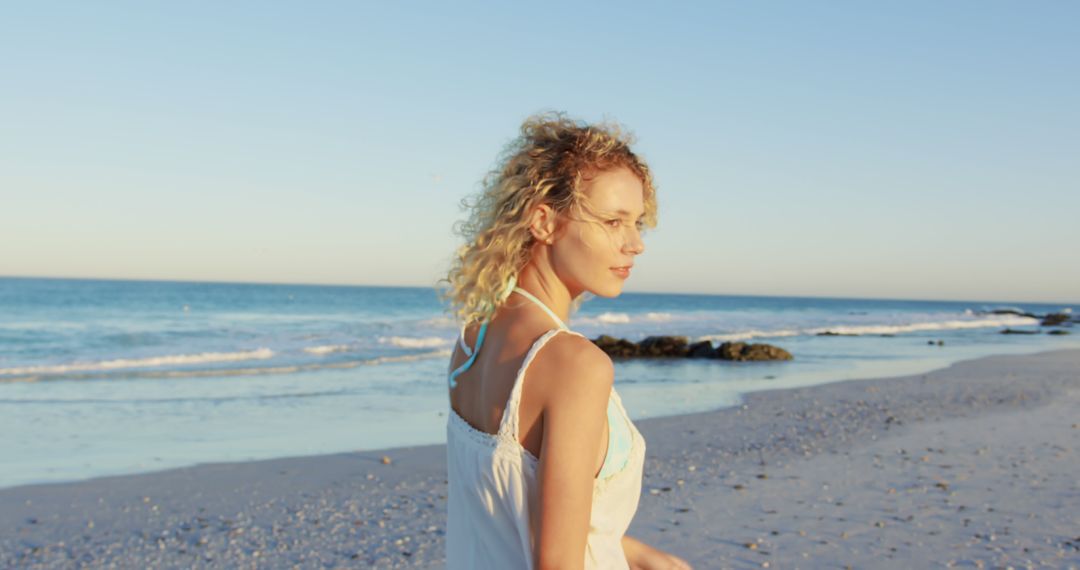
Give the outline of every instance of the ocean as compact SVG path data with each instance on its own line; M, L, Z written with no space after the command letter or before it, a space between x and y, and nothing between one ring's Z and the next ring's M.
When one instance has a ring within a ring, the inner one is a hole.
M25 278L0 279L0 487L150 471L195 464L341 452L444 442L447 404L446 379L448 358L458 330L432 288L253 284ZM785 348L796 357L791 362L737 363L708 360L616 361L616 387L633 419L734 407L747 392L925 372L978 356L1080 347L1080 335L1002 335L1003 328L1039 331L1038 320L1014 314L990 314L993 309L1013 308L1038 314L1074 309L1057 304L626 293L615 299L592 298L570 319L569 326L591 338L605 334L637 341L649 335L685 335L694 340L766 342Z

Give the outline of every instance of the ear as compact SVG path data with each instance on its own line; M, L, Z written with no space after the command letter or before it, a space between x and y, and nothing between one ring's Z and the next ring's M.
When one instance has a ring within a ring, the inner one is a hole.
M534 208L531 214L530 227L530 231L534 238L538 241L550 244L552 242L557 226L557 213L547 204L540 204Z

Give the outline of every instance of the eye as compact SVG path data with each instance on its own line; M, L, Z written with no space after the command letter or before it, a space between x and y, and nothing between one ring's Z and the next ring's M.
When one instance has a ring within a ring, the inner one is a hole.
M645 228L645 224L643 220L639 220L634 223L636 227L639 231L644 229Z
M614 228L618 228L623 222L619 219L613 219L606 222L605 223L609 226Z

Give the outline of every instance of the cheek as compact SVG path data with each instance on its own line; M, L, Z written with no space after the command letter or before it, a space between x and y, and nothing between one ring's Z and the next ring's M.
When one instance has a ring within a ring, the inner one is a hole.
M575 228L576 232L575 239L576 245L580 250L584 257L593 258L607 258L616 250L613 237L610 232L603 227L595 224L589 224Z
M563 239L557 242L555 260L556 270L567 279L577 283L590 283L602 273L606 275L607 270L618 256L614 238L611 232L597 224L575 224L568 227Z

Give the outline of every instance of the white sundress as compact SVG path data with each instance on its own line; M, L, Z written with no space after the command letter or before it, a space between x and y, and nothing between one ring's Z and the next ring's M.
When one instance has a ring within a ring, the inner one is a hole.
M519 443L518 411L525 372L540 349L559 332L584 336L569 329L548 309L561 327L547 332L533 343L517 374L497 432L492 435L473 428L450 407L447 427L448 509L446 544L447 570L533 569L534 534L530 526L530 511L539 508L538 459ZM630 569L622 547L622 539L637 509L641 491L645 441L626 413L618 394L613 387L609 403L629 428L631 443L628 455L621 469L595 480L585 559L586 569Z

